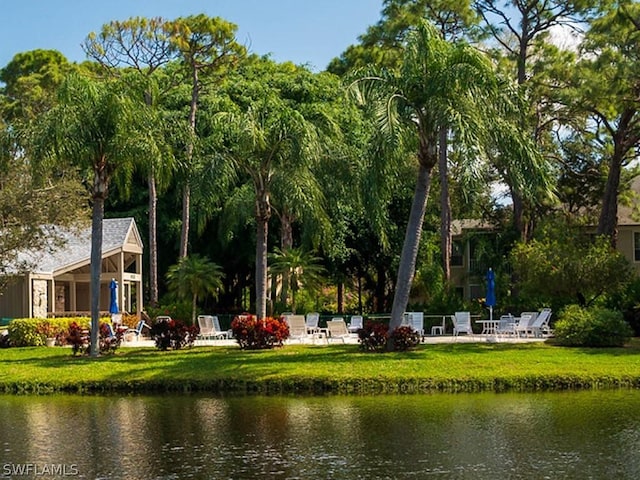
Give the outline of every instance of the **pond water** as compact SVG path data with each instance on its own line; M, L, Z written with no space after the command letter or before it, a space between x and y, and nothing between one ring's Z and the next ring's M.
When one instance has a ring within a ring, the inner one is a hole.
M188 479L402 479L406 478L487 479L640 479L640 391L618 390L529 394L476 394L349 397L337 396L294 398L290 397L136 396L0 396L0 478Z

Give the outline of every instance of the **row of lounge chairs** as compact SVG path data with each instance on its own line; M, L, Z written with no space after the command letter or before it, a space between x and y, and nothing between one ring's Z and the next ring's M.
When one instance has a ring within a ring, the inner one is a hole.
M550 326L550 320L552 312L550 308L544 308L539 312L523 312L518 318L510 314L501 316L499 320L491 327L490 333L498 335L508 335L529 337L529 335L536 337L550 336L553 332ZM457 312L452 316L453 328L453 335L456 336L462 333L473 334L470 312Z
M338 340L344 342L350 338L355 338L357 331L363 327L363 317L359 315L351 316L349 323L345 322L344 317L335 317L327 321L326 327L319 327L320 314L316 312L311 312L304 315L297 315L287 312L282 315L289 325L290 339L300 341L322 339L327 341ZM511 315L502 315L498 321L493 322L490 333L498 335L502 335L543 337L551 335L552 331L549 324L552 309L544 308L539 312L523 312L518 318ZM199 339L232 339L232 330L222 330L217 316L209 315L201 315L197 317L200 330ZM473 335L470 312L460 311L450 316L453 326L453 336L457 338L461 334ZM424 327L424 314L420 312L406 312L402 324L410 326L422 336L426 335ZM442 325L434 325L431 330L431 335L444 335L447 329L446 324L446 316L443 316Z

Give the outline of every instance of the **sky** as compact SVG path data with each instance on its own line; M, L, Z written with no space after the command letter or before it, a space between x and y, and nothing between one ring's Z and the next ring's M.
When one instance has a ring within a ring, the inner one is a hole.
M87 59L80 45L90 32L98 32L103 25L113 20L125 20L134 16L173 18L203 13L213 17L218 16L237 25L237 39L253 53L261 55L269 54L273 60L280 62L287 61L307 65L314 71L323 71L331 60L339 55L372 25L379 20L383 0L0 0L0 68L6 66L15 54L36 49L52 49L60 51L71 62L80 62Z

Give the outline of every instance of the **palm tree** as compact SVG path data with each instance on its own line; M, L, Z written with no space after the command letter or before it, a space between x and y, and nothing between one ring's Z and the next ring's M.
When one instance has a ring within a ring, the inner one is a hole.
M158 109L158 101L163 94L158 87L157 72L166 64L176 57L170 40L171 24L162 18L147 18L136 17L123 21L113 21L103 26L100 34L90 33L82 46L85 53L106 68L111 75L120 76L128 72L132 80L129 85L139 88L139 99L153 112L157 115L149 125L147 138L148 152L142 157L147 160L141 166L147 173L149 200L148 222L149 226L149 304L154 307L158 304L158 258L157 213L158 189L164 188L168 182L169 173L173 167L173 155L164 144L163 120Z
M505 121L497 109L505 104L497 100L501 86L488 57L463 42L453 44L445 41L431 24L423 22L409 35L402 64L398 70L365 76L353 83L352 90L357 99L373 106L380 132L387 140L387 144L397 147L399 139L408 131L417 141L418 176L399 265L391 316L390 330L400 326L408 301L415 269L425 211L434 167L438 164L439 132L448 127L464 145L489 146L496 137L491 135L490 129L498 127ZM515 154L521 160L528 154L534 155L525 138L521 138L514 129L501 128L502 133L508 134ZM467 158L468 163L478 158Z
M272 273L281 275L283 280L283 290L285 287L291 290L291 307L294 314L296 310L296 295L302 286L312 287L321 281L324 268L320 264L321 258L314 255L312 252L306 251L301 248L290 248L283 250L276 247L271 257L272 260L270 269ZM284 296L288 296L288 292L283 292Z
M262 100L255 102L245 111L239 114L225 112L218 115L219 128L225 135L225 145L222 156L239 171L246 174L255 196L256 248L256 316L263 319L266 315L267 269L267 250L268 226L272 213L272 205L271 196L273 184L276 178L286 176L293 178L303 175L312 159L321 155L314 128L299 112L287 106L279 98L267 93Z
M192 303L192 323L195 325L197 304L198 298L208 294L217 299L220 291L223 287L222 279L224 275L220 266L203 257L195 254L180 258L178 264L171 266L168 271L166 276L168 289L180 299L191 299Z
M36 147L36 160L41 161L49 159L70 163L82 172L92 176L89 185L92 207L92 232L90 266L91 318L91 356L98 356L98 337L104 206L110 183L115 176L119 176L123 184L129 184L134 170L134 160L138 158L136 122L145 117L139 110L134 116L133 105L115 82L98 82L76 75L69 75L61 85L58 105L51 109L42 119L39 130L35 135Z

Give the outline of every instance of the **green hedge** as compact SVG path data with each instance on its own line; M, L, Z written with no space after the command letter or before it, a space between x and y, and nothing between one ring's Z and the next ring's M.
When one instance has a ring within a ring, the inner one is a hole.
M633 333L631 328L625 321L621 312L600 307L584 308L577 305L569 305L559 314L559 318L554 327L555 341L559 344L565 346L608 347L620 347L629 341Z
M66 333L71 323L76 322L81 325L85 325L89 328L90 320L88 317L61 317L48 319L38 318L29 318L15 319L9 324L8 328L9 338L12 346L20 347L33 346L43 346L47 337L55 337ZM49 331L49 333L44 332Z

